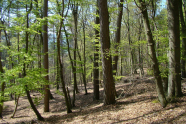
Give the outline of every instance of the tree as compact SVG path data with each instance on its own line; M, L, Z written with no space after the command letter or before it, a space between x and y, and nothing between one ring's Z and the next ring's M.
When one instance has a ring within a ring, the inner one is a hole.
M31 107L37 116L38 120L44 120L44 119L38 111L34 104L30 95L29 88L28 90L28 85L25 85L24 88L27 95L28 100L31 106ZM26 27L28 30L29 26L29 14L32 8L32 3L31 1L30 7L29 11L27 5L26 6L26 10L27 14L26 15ZM25 42L26 40L26 47L25 45L26 49L26 55L28 52L28 47L29 37L29 33L30 32L26 31ZM27 67L26 62L26 57L24 57L25 63L24 61L23 68L23 77L27 76L26 75L26 65Z
M185 68L186 58L186 27L185 20L183 15L182 4L183 6L182 1L183 0L179 0L179 11L181 26L181 32L182 36L181 34L182 38L182 52L181 67L181 76L184 78L186 78L186 72Z
M121 28L121 24L123 12L123 2L125 1L121 0L120 1L119 6L119 10L117 20L117 28L115 36L115 47L114 45L115 50L115 54L116 54L113 58L113 75L116 76L118 64L118 51L120 42ZM115 92L116 97L117 95L116 90Z
M137 3L136 4L140 9L141 10L144 22L144 25L147 39L148 43L148 45L150 48L151 54L151 58L153 62L153 70L154 76L156 80L157 91L159 100L162 106L164 107L168 104L167 103L163 89L162 81L159 68L159 64L156 56L155 47L155 41L153 39L152 32L151 32L149 20L147 10L146 4L143 0L139 0L137 1L141 4L140 5L139 7Z
M97 26L95 26L95 37L96 35L94 46L94 61L93 76L93 84L94 88L93 89L94 95L93 99L95 100L99 100L99 61L98 63L99 59L99 52L98 54L99 50L99 28L98 30ZM98 25L100 24L99 19L99 13L98 4L98 0L97 0L97 4L95 5L97 5L96 12L96 19L95 24Z
M58 28L57 41L57 56L60 69L59 70L61 80L62 88L64 95L67 109L67 113L71 113L71 111L72 113L70 100L67 94L66 88L64 80L63 70L63 66L62 61L60 55L61 55L60 52L60 45L61 29L62 27L64 22L64 18L67 16L68 10L67 11L66 15L64 15L64 11L65 7L64 7L65 5L64 0L62 2L62 10L60 14L61 15L59 29Z
M103 75L104 91L104 103L105 105L114 104L116 102L115 99L115 87L113 77L112 66L112 62L110 50L110 44L109 27L109 16L107 4L107 0L99 0L98 5L99 5L99 9L100 25L100 38L101 44L102 62Z
M1 84L0 86L1 86L1 97L0 97L0 118L2 118L2 112L3 112L4 90L5 89L5 82L0 82ZM2 66L1 56L2 55L0 50L0 76L1 76L1 78L3 78L2 74L4 73L3 66ZM0 43L1 43L1 29L0 29ZM1 27L0 27L1 28Z
M179 13L179 0L167 0L167 8L168 14L167 12L168 18L168 22L169 40L169 69L168 86L168 96L170 100L175 96L181 96L181 77L180 72L181 74L180 65L180 38Z
M47 23L48 7L48 0L44 0L44 9L43 13L45 20L45 24L43 26L43 32L44 30L43 37L43 43L44 59L44 67L46 70L47 75L45 77L46 82L48 83L49 79L48 72L48 32ZM49 97L50 95L49 90L49 86L48 84L44 86L45 95L44 96L44 112L49 112Z

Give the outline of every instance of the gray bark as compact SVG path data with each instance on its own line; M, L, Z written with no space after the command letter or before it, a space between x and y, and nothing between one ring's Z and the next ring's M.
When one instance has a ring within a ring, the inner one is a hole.
M162 84L162 80L160 75L159 64L156 56L155 47L155 41L153 39L152 32L151 32L149 20L147 10L146 3L141 0L138 0L138 1L140 4L140 9L142 12L142 14L144 22L145 30L148 43L148 45L150 49L152 62L153 62L153 70L154 76L156 80L156 84L158 96L160 102L163 107L164 107L168 104L167 103L164 93Z
M114 104L116 102L115 99L115 86L113 78L112 67L112 61L110 53L110 44L109 27L109 15L107 5L107 0L99 0L98 5L99 5L99 9L100 25L100 39L101 43L102 61L103 76L104 90L104 103L105 105Z

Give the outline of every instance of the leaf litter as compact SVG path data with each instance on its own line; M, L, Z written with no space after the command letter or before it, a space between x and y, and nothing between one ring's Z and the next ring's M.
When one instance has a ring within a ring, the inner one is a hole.
M119 96L116 103L117 104L104 106L103 103L103 88L100 88L100 100L93 101L93 85L91 82L87 83L88 95L84 95L84 86L79 86L80 93L76 94L76 100L75 107L72 109L73 113L67 114L65 104L64 97L56 93L54 88L51 91L55 99L50 100L50 112L43 112L44 105L42 99L37 106L38 110L45 119L45 121L38 121L36 116L32 110L30 106L26 97L20 97L18 108L14 118L10 118L15 107L14 100L10 101L6 101L4 104L3 119L0 120L1 124L11 123L34 124L59 124L63 123L74 124L106 124L123 123L121 124L130 123L136 123L140 124L149 123L186 123L186 80L182 80L182 88L184 96L176 99L173 103L168 104L167 107L163 108L161 106L157 101L157 96L155 83L153 77L147 77L141 78L135 78L126 83L127 76L126 78L116 84L116 89ZM40 95L36 92L31 93L33 97ZM72 89L72 87L68 89Z

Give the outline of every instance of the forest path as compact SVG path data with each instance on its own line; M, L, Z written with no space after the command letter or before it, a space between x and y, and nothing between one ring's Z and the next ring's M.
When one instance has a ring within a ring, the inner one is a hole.
M134 79L128 80L127 76L122 82L116 83L117 94L121 96L117 100L116 104L113 105L103 106L103 88L100 88L100 100L96 101L93 101L93 86L90 81L87 85L89 95L84 95L84 87L79 85L80 92L76 96L76 104L75 102L76 107L72 109L73 113L66 114L66 109L64 100L63 96L60 95L55 92L55 89L52 89L51 91L55 99L50 100L50 112L44 113L43 110L43 100L39 103L37 107L42 116L45 118L45 122L38 121L27 100L26 97L21 97L19 101L18 109L14 118L10 120L10 116L11 116L14 109L14 100L5 102L5 108L3 113L4 117L0 122L1 124L12 123L16 123L16 124L20 123L53 124L60 123L58 124L64 123L81 124L88 123L86 124L95 123L128 123L186 123L186 80L182 81L183 86L183 90L184 96L178 99L173 103L168 105L166 108L162 108L160 104L157 101L157 95L154 80L152 77L146 77L142 78L136 77ZM38 93L32 93L32 97L39 98L40 94Z

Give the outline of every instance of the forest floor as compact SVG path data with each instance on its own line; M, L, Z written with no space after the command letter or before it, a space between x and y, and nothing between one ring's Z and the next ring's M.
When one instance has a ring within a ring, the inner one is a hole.
M154 82L154 78L147 76L142 78L136 77L132 79L126 77L120 82L116 83L116 89L119 96L115 105L103 106L103 88L100 88L100 100L96 101L93 101L93 86L90 81L87 85L88 91L88 95L84 95L84 87L80 86L78 87L80 91L76 96L76 100L75 107L72 109L73 113L67 114L65 104L64 97L56 93L54 88L51 91L55 99L50 100L50 112L44 113L43 110L44 106L43 103L43 99L37 106L38 110L45 119L45 121L38 121L36 116L32 110L29 104L26 96L20 98L18 106L17 111L14 118L10 118L13 112L15 105L14 100L10 101L6 101L4 104L3 118L0 122L2 124L11 123L22 124L26 123L43 124L58 124L65 123L78 124L83 123L89 124L94 123L92 124L100 123L104 124L113 123L142 123L140 124L149 123L186 123L186 82L185 78L182 82L184 96L175 100L174 103L169 104L163 109L157 99L156 87ZM41 94L37 93L31 93L32 97L39 98Z

